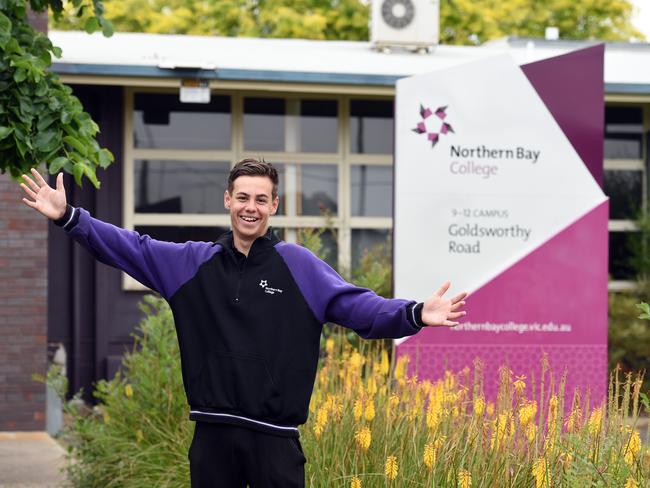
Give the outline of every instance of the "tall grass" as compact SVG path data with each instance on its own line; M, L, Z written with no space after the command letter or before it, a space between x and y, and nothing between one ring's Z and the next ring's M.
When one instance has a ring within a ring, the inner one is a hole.
M326 353L310 406L310 419L303 431L303 442L310 459L308 479L312 486L382 487L386 486L469 487L579 487L602 486L621 487L646 486L650 485L650 450L642 445L637 427L641 406L640 398L641 376L612 374L607 402L595 405L580 394L563 395L564 379L555 377L543 363L543 376L535 389L522 377L514 377L506 366L495 372L483 372L480 363L458 372L446 371L438 381L430 382L407 376L408 357L402 355L393 366L386 351L365 343L360 351L332 338L327 341ZM484 374L499 377L498 397L489 402L483 395Z
M407 357L401 357L395 364L381 342L362 341L359 348L353 347L342 330L327 337L310 407L310 419L300 430L308 462L305 469L308 487L557 487L646 487L650 485L650 451L640 442L637 423L642 406L640 376L613 374L606 403L593 405L588 397L564 396L562 378L553 378L548 368L534 389L526 377L516 377L505 367L498 371L482 371L480 363L459 372L446 371L438 382L421 381L407 374ZM165 301L146 296L143 307L147 315L138 328L134 350L125 357L122 373L112 380L99 382L95 393L101 405L87 413L73 401L66 406L70 422L65 438L70 450L68 473L71 484L77 487L121 487L138 488L190 486L187 453L192 433L181 377L179 355L171 314ZM482 383L497 376L500 384L498 397L493 402L483 397Z

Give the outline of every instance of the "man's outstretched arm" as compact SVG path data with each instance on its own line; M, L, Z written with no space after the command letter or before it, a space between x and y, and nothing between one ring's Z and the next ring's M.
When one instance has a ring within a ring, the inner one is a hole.
M23 198L23 202L60 226L73 238L96 257L101 262L124 271L146 286L158 292L165 298L170 298L180 286L194 275L199 266L220 250L219 246L201 242L189 242L182 244L154 240L147 235L142 236L136 232L121 228L94 218L84 209L70 207L67 203L62 172L57 176L56 189L51 188L37 170L32 169L33 179L24 174L21 186L29 198Z
M329 266L306 249L292 244L285 244L278 247L278 251L284 259L314 315L321 323L332 322L343 325L356 331L363 338L397 338L415 334L425 326L453 326L458 324L457 320L466 314L462 309L465 304L466 292L447 300L444 296L450 285L447 281L432 297L423 303L417 304L414 300L388 299L378 296L374 291L356 286L347 282Z

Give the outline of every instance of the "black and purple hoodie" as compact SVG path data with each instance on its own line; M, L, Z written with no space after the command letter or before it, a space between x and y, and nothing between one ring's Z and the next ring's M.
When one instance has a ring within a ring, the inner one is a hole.
M85 209L69 207L63 218L55 222L102 263L121 269L143 284L159 293L169 302L174 317L180 349L183 380L192 420L235 424L278 435L298 436L297 426L305 423L316 373L322 324L326 322L341 324L352 329L364 338L396 338L414 334L420 330L420 307L412 301L380 298L372 291L349 284L325 263L303 247L281 241L271 231L254 241L247 258L234 249L231 231L212 243L200 242L172 243L155 240L92 218Z

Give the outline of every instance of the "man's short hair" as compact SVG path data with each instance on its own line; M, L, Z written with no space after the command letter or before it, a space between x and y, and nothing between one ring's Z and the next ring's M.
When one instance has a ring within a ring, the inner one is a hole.
M234 187L234 181L241 176L259 176L268 177L273 184L272 193L273 200L278 194L278 175L277 171L272 165L263 159L246 158L238 162L232 169L229 175L228 182L228 191L231 195Z

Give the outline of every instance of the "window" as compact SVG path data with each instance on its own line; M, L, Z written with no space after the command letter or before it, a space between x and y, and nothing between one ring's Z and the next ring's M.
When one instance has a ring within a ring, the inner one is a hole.
M609 272L611 289L618 289L631 286L635 277L634 256L637 238L636 221L645 206L647 191L646 153L647 135L647 108L641 105L623 104L611 104L606 106L605 115L605 137L604 150L605 158L604 191L610 198Z
M222 205L228 172L234 163L246 157L263 157L277 167L279 175L279 208L271 223L279 236L289 242L298 242L304 234L301 230L328 228L321 236L325 260L346 274L357 264L365 249L388 244L392 227L393 99L326 95L268 94L213 91L210 104L187 104L179 102L178 91L161 89L155 92L133 87L127 91L125 130L125 189L124 222L126 227L159 239L180 242L188 240L213 241L230 226L230 217ZM125 288L142 290L142 286L125 276Z

